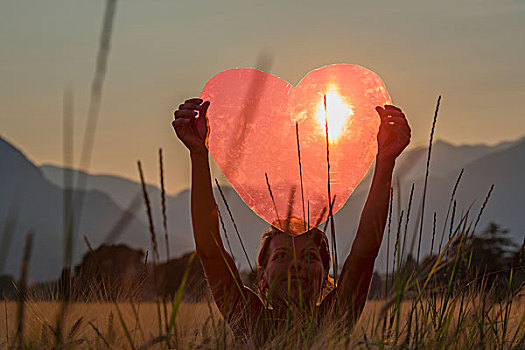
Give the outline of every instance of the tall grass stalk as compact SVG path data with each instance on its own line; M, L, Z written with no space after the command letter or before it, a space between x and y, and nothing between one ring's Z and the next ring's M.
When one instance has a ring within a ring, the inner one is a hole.
M163 157L163 153L162 148L159 148L159 172L160 176L161 194L161 203L163 222L166 250L166 258L168 262L170 259L169 240L167 220L166 194L164 182L164 174Z
M387 248L386 261L386 265L385 274L386 272L385 281L385 299L387 299L388 295L388 288L389 272L390 240L391 230L392 218L393 196L393 188L390 189L390 190L388 218L387 233Z
M161 209L163 221L164 234L165 242L166 256L166 260L168 263L170 259L169 242L167 223L166 195L164 183L164 176L163 155L162 148L159 148L159 172L160 176L161 196ZM162 295L162 300L164 316L165 323L167 328L167 321L168 317L167 314L166 293L165 288L163 288Z
M107 58L108 58L114 18L116 7L116 0L107 0L106 5L95 72L91 88L88 116L83 141L80 168L87 172L89 170L97 122L99 114L102 94L102 89L107 66ZM66 152L72 151L72 132L72 93L70 97L66 92L64 99L64 147L64 160L72 160ZM70 262L72 258L73 242L73 219L66 218L64 222L68 227L65 245L65 258L64 270L70 277ZM87 182L87 174L81 174L80 172L76 187L79 192L77 207L78 219L75 223L79 226ZM62 341L62 322L67 310L67 296L63 300L60 312L57 320L55 332L55 346L59 346ZM66 289L70 288L66 280ZM64 175L64 182L69 181ZM69 188L64 187L64 191L67 192Z
M229 253L231 256L234 262L236 261L234 256L233 252L227 232L224 221L221 214L219 209L217 208L219 219L224 235L226 240L229 251Z
M481 207L475 222L474 227L472 231L471 235L474 235L478 224L485 208L491 195L494 188L494 184L492 184L487 194Z
M171 332L175 325L175 320L177 316L182 300L183 293L186 285L189 272L192 263L194 259L196 254L192 253L189 258L187 265L184 272L183 277L177 291L173 302L167 329L166 337L166 346L170 348L170 338Z
M153 254L153 262L155 266L160 258L157 245L156 234L153 221L153 217L149 198L146 187L146 183L144 177L141 162L137 160L137 164L143 193L145 206L148 219L149 228L150 232L150 237L152 246ZM157 316L158 320L159 334L162 333L162 320L159 300L158 297L158 290L155 290L155 298L157 306ZM155 287L157 284L158 279L154 269L153 275Z
M143 328L140 322L139 316L140 308L140 303L136 306L132 299L132 298L129 299L130 303L135 319L135 325L133 335L133 342L135 342L135 337L137 333L141 333L140 334L143 340L145 337Z
M140 161L137 161L137 164L141 183L144 202L147 215L151 242L152 246L154 263L156 264L160 259L156 237L155 227L154 226L152 213L151 206L149 198L146 187L146 183L144 177L142 166Z
M430 249L429 254L431 257L433 254L434 244L435 240L436 228L436 217L437 213L435 212L434 211L433 218L432 235L431 245Z
M240 243L242 248L248 264L252 273L256 273L251 263L250 259L246 250L240 234L233 216L227 201L217 179L215 179L215 182L220 194L224 204L227 210Z
M296 127L296 133L297 149L298 157L299 173L301 190L302 210L303 216L303 220L306 224L307 220L306 218L305 203L304 195L303 178L302 169L301 154L300 149L299 128L298 123L297 121L295 125ZM305 227L305 229L309 229L309 227Z
M61 287L60 292L62 301L59 313L57 318L55 331L55 345L59 346L62 342L62 329L64 318L66 315L70 296L71 274L71 269L73 254L74 228L74 218L73 197L74 191L73 187L72 170L68 169L72 167L73 161L73 130L74 108L73 90L65 90L63 100L63 161L64 165L63 174L63 214L63 272L61 275Z
M453 201L454 201L456 191L461 180L462 176L464 172L464 169L462 168L459 174L453 189L449 203L446 216L443 225L443 229L439 245L438 251L441 251L442 243L443 243L444 235L447 225L449 216Z
M333 269L334 279L334 283L337 284L338 274L338 270L337 247L336 240L335 225L333 215L333 204L331 201L332 196L331 195L330 165L329 146L330 145L329 138L328 124L327 103L326 94L324 95L323 102L324 100L325 123L326 154L327 166L327 189L328 195L329 215L330 225L331 230L332 250Z
M23 256L20 275L19 280L17 285L19 297L18 295L17 321L17 325L15 337L15 343L17 348L21 348L24 347L24 313L28 296L27 293L27 280L30 260L31 256L33 241L34 234L31 230L26 237Z
M79 192L76 210L79 220L75 223L79 226L87 182L87 173L90 167L95 137L102 99L102 92L106 74L115 14L117 0L106 0L106 4L105 9L101 35L99 41L99 46L97 55L96 66L91 87L87 118L81 152L79 168L85 171L85 174L79 172L75 187Z
M115 302L115 308L116 308L120 323L126 337L131 348L131 349L136 350L136 348L131 337L131 335L128 328L123 316L118 305L119 304Z
M428 152L426 167L424 184L422 204L419 235L419 240L417 256L416 261L419 262L421 241L423 232L423 228L425 209L426 198L428 179L432 147L434 134L441 100L441 96L439 96L437 102L434 115L431 131Z
M88 323L90 326L100 339L102 339L102 340L106 346L106 347L111 348L111 344L109 342L104 336L101 332L96 325L94 325L90 320Z
M325 222L324 226L323 227L323 232L327 232L328 225L330 222L329 218L331 217L329 215L328 218ZM319 222L324 215L325 212L326 214L327 209L328 208L324 207L321 213L320 217L316 226L316 227L319 226ZM332 207L335 202L336 196L335 194L332 198L331 203L332 205Z
M408 204L405 221L404 233L403 240L403 244L400 257L401 257L400 264L402 261L402 259L405 253L405 247L407 238L408 226L410 220L410 216L413 198L414 190L415 185L412 183Z
M72 90L68 89L64 91L63 104L63 162L64 166L63 171L63 221L64 247L63 268L69 268L72 260L73 242L73 238L74 234L73 229L73 174L72 170L73 162L73 131L74 109L74 96Z
M449 230L449 234L448 239L450 240L452 236L453 231L453 227L455 219L456 209L457 205L457 201L455 200L454 200L452 212L450 224Z
M395 244L394 249L394 253L393 255L394 259L392 269L392 285L394 282L395 271L400 269L401 263L401 228L404 215L404 210L400 210L402 211L399 214L398 225Z
M265 171L265 177L268 191L272 201L276 215L277 219L277 221L279 224L280 226L281 221L279 216L278 211L273 194L267 173ZM282 230L282 227L281 228Z

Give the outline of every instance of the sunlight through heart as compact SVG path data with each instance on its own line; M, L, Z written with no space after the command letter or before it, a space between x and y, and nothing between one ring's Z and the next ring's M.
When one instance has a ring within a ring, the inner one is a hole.
M330 85L325 94L326 98L326 104L323 97L317 106L317 118L322 127L324 128L326 124L326 119L328 122L328 135L330 141L335 141L340 137L346 124L350 122L350 117L354 115L354 113L351 105L345 101L341 95L339 94L335 85Z
M258 215L269 223L290 216L300 217L314 225L326 221L328 214L328 170L326 148L326 122L328 126L330 158L330 182L334 214L342 207L368 170L377 152L377 134L380 122L374 107L390 104L390 97L380 77L372 71L357 65L337 64L319 68L308 73L295 87L282 79L256 69L230 69L217 74L207 82L200 97L211 102L208 113L210 131L207 145L211 155L230 183L249 207ZM301 173L299 164L298 151L301 155ZM268 184L273 194L274 202L270 196Z

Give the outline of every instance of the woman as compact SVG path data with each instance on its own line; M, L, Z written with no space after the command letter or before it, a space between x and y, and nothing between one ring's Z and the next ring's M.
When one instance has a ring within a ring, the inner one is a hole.
M258 287L257 293L244 286L232 258L225 249L221 240L217 207L213 196L206 140L200 136L208 133L206 114L209 103L193 97L180 105L175 114L175 119L172 124L178 137L189 149L192 167L191 211L196 249L202 263L214 299L220 311L236 335L261 343L269 336L290 325L290 320L309 324L329 315L339 317L344 316L349 325L354 324L363 310L371 279L375 260L381 244L387 216L392 175L396 159L410 142L411 130L401 109L390 105L375 108L381 121L377 137L378 145L374 175L368 198L364 207L356 236L351 251L344 264L336 287L331 286L329 275L330 257L326 234L313 226L304 234L296 234L304 229L305 222L296 218L289 218L283 223L274 223L264 236L258 260ZM277 227L287 227L283 231Z

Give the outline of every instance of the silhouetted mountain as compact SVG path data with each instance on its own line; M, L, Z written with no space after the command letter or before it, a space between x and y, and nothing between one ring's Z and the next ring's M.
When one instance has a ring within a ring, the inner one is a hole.
M167 195L166 199L170 253L179 255L183 253L182 249L194 249L190 212L190 190L184 190L175 195ZM102 191L108 195L123 208L128 208L138 192L140 203L135 208L134 214L147 225L148 220L144 204L141 183L110 175L88 175L86 184L88 189ZM238 227L262 234L268 225L248 208L236 192L230 186L221 186L224 194ZM165 244L161 200L161 192L159 188L153 185L147 185L147 189L155 224L161 257L165 258ZM230 243L240 259L243 268L249 268L232 223L219 191L215 188L215 197L224 221L227 233L231 236ZM45 165L40 167L47 179L59 186L63 186L63 175L62 168L49 165ZM244 231L247 238L242 240L251 256L255 255L259 245L259 235L255 240ZM75 176L87 174L78 170L67 169Z
M40 169L31 163L23 153L0 137L0 162L2 166L0 170L0 224L3 228L9 216L15 217L17 222L8 253L4 272L17 276L26 234L31 230L35 231L35 236L30 270L32 278L39 280L56 278L60 272L63 260L63 191L45 179ZM125 213L106 193L98 191L88 191L84 193L76 193L75 198L77 203L80 196L84 194L84 202L81 220L77 224L75 231L74 261L78 260L86 248L82 237L86 235L94 247L103 242L114 226ZM127 227L116 241L125 242L136 248L149 249L149 231L144 222L130 215ZM192 245L186 242L186 246L181 246L180 253L192 249Z
M525 236L525 217L523 213L525 206L525 186L523 182L525 175L525 139L517 142L505 144L505 148L497 146L492 152L479 148L485 155L447 172L440 176L435 175L434 171L441 160L434 161L434 147L432 155L426 200L421 250L421 257L429 252L432 240L433 216L436 211L436 232L434 248L436 252L443 232L443 227L455 183L462 168L464 172L456 193L455 200L457 201L455 223L472 206L468 219L474 225L481 207L492 184L495 186L475 231L481 232L490 222L494 222L509 230L509 237L519 244ZM414 246L413 251L417 250L417 239L420 228L421 206L423 194L425 169L423 167L419 177L402 177L399 187L394 180L394 192L390 244L390 257L395 243L400 211L405 210L401 231L403 236L411 187L414 183L414 192L407 234L406 254L410 249L412 241ZM335 217L340 259L347 255L356 232L360 213L366 200L370 183L370 179L361 183L344 206ZM376 268L384 270L386 262L386 238L383 243ZM450 147L450 157L455 163L461 157L454 154L455 149ZM449 217L444 236L443 244L447 243L450 221ZM462 153L466 148L462 145L457 152ZM426 163L427 153L424 157Z
M194 247L191 224L190 209L190 190L184 190L174 196L167 195L167 210L170 251L171 256L183 254L181 249L188 251ZM221 186L225 197L241 235L246 249L251 258L253 267L261 236L269 225L255 214L246 205L234 190L228 186ZM140 196L140 204L136 209L135 214L142 222L147 223L147 217L142 198L142 191L140 183L131 181L127 179L109 175L93 175L89 174L87 180L87 188L90 189L103 191L123 207L129 207L130 203L138 192ZM249 269L248 264L228 212L219 191L214 187L216 201L222 216L233 252L237 261L243 269ZM160 257L165 258L164 232L162 224L161 192L159 188L153 185L148 185L147 190L150 201L159 244ZM40 167L47 179L59 186L63 186L63 173L62 168L49 165L45 165ZM75 170L67 169L75 175L86 173ZM223 244L227 245L226 237Z
M525 141L525 136L515 141L510 141L502 142L494 146L482 145L464 145L456 146L446 142L438 140L432 144L432 157L431 172L433 176L443 176L450 172L462 167L467 164L492 153L505 150ZM405 179L414 179L420 177L425 174L428 151L428 147L418 147L401 154L397 162L398 170L398 174L402 174Z
M135 181L120 177L111 175L106 175L88 174L83 171L68 168L66 169L54 165L44 164L39 167L46 179L59 187L63 187L63 178L65 173L70 177L77 178L79 175L84 176L88 175L86 186L86 190L96 190L101 191L109 195L120 207L124 208L128 207L133 200L134 196L138 194L142 197L142 188L140 183ZM154 201L160 192L156 186L147 184L148 193L153 196Z

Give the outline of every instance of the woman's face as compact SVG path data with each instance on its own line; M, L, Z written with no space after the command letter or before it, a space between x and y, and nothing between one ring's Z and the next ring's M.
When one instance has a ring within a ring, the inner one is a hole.
M298 303L300 293L304 301L308 304L315 303L319 298L326 274L321 258L318 245L314 242L312 238L306 235L292 237L282 233L271 238L268 251L268 258L262 279L268 288L268 292L271 299L276 299L287 300L290 295L292 301Z

